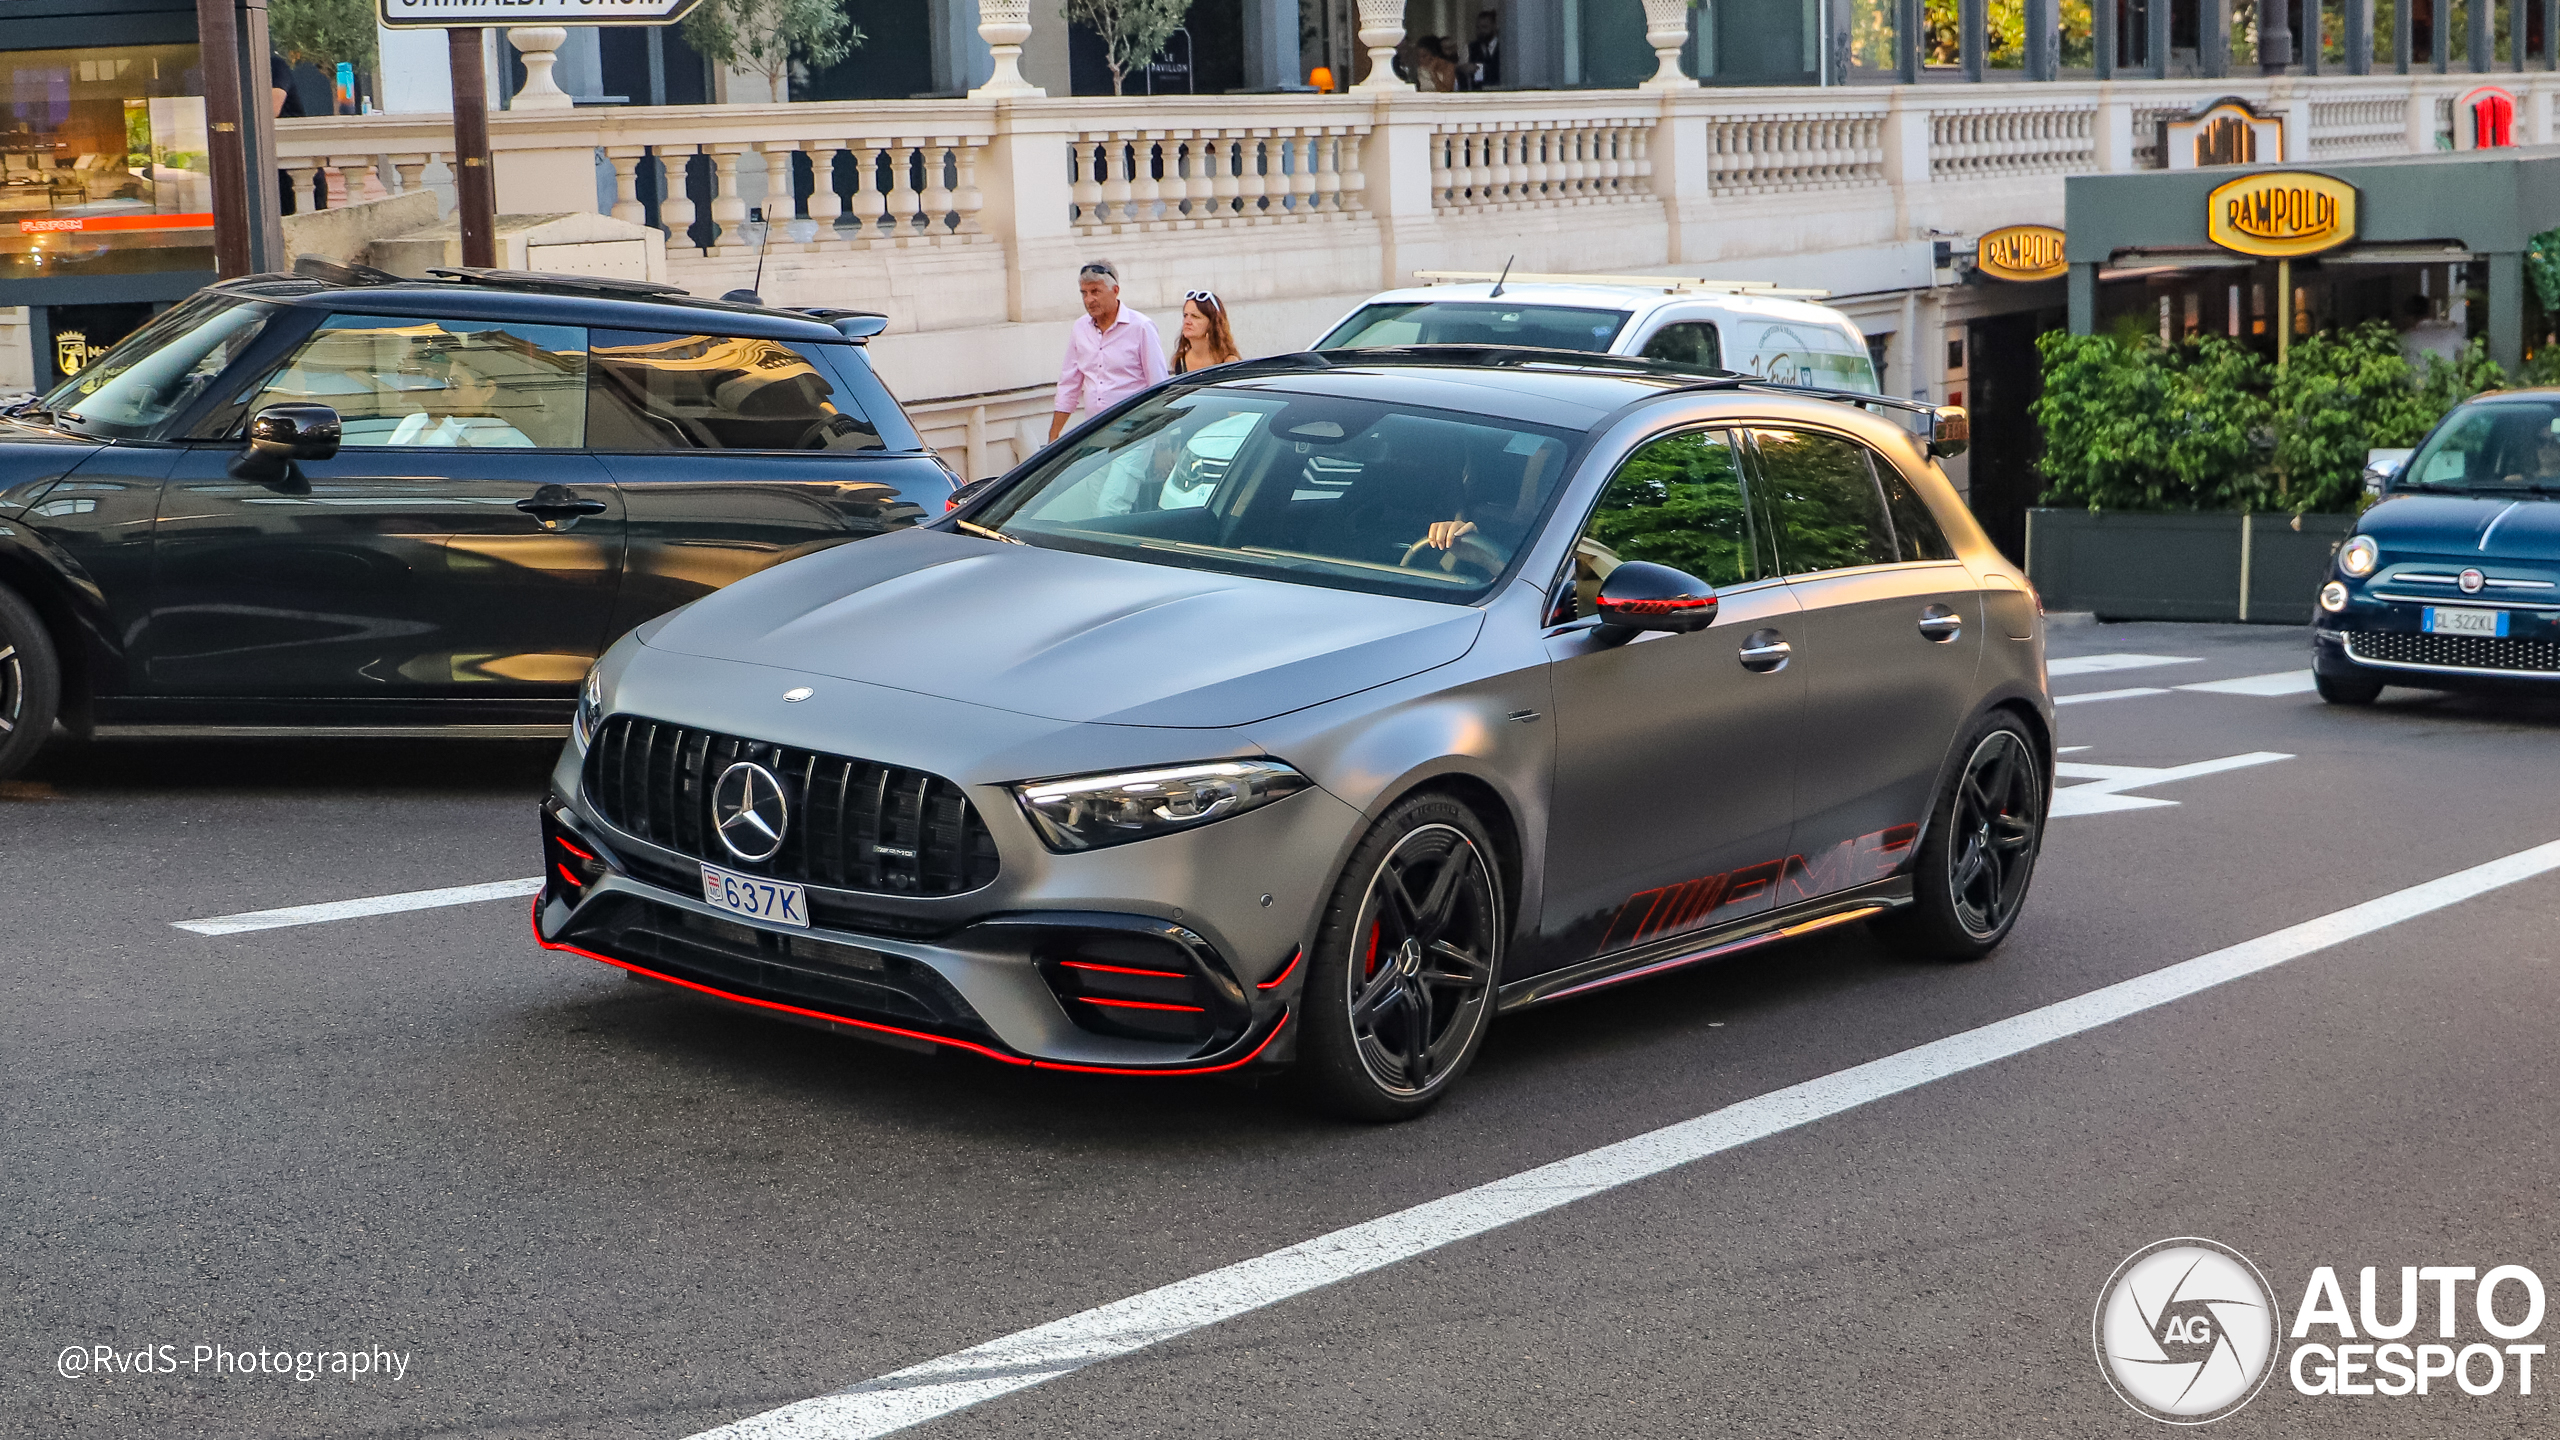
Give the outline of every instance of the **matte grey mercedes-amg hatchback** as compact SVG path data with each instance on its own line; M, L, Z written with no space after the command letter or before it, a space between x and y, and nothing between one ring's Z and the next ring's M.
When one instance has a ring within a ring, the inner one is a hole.
M1470 1064L1495 1013L1567 998L1831 925L1866 919L1917 955L1979 957L2011 931L2027 892L2051 792L2052 724L2036 595L1985 539L1931 457L1961 445L1962 412L1922 410L1923 436L1846 398L1587 355L1435 348L1294 356L1202 372L1109 411L935 523L785 563L639 628L597 663L545 809L541 943L763 1011L1049 1070L1187 1075L1284 1062L1323 1104L1360 1117L1406 1117L1434 1103Z

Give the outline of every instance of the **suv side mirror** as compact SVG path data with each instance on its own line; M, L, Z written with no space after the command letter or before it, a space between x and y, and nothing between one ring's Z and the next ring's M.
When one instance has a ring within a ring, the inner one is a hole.
M307 403L290 403L268 406L253 416L247 428L247 443L228 468L233 477L272 483L290 475L295 461L323 461L334 457L340 448L342 430L339 416L330 406Z
M1710 585L1674 568L1649 562L1631 561L1618 564L1603 582L1595 600L1603 626L1628 631L1664 631L1684 634L1706 628L1714 619L1720 602Z
M1929 430L1926 448L1932 458L1949 458L1963 454L1969 445L1970 431L1969 415L1964 407L1955 405L1940 405L1929 411Z

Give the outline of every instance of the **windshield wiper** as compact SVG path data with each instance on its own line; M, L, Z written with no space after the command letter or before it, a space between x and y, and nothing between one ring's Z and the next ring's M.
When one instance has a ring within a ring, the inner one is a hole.
M954 520L954 525L958 528L984 538L1017 545L1023 545L1027 543L1020 538L962 520Z

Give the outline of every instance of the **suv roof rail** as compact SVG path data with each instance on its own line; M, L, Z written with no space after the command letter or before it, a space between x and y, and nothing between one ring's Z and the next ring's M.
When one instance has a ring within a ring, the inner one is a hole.
M1685 277L1510 273L1507 277L1492 271L1416 270L1413 276L1427 285L1442 283L1517 283L1601 286L1660 290L1664 293L1728 294L1774 298L1827 298L1832 292L1822 289L1780 287L1770 282L1721 280Z
M295 257L291 274L295 276L334 285L360 286L401 283L407 278L368 265L338 262L319 255L306 253Z
M630 299L659 299L691 296L683 287L653 282L598 276L471 267L429 267L428 274L459 282L531 292Z

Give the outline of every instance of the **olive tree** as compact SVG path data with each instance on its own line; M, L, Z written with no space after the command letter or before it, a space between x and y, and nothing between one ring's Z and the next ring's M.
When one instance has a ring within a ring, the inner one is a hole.
M327 70L342 62L363 70L374 69L377 46L376 7L374 0L269 0L268 13L270 44L290 61L309 61Z
M1066 0L1065 17L1092 30L1102 41L1115 95L1122 95L1126 74L1153 62L1186 19L1191 0Z
M704 0L680 25L684 38L697 52L720 67L762 75L775 96L787 98L790 69L796 61L815 71L835 65L867 38L849 19L837 0Z

